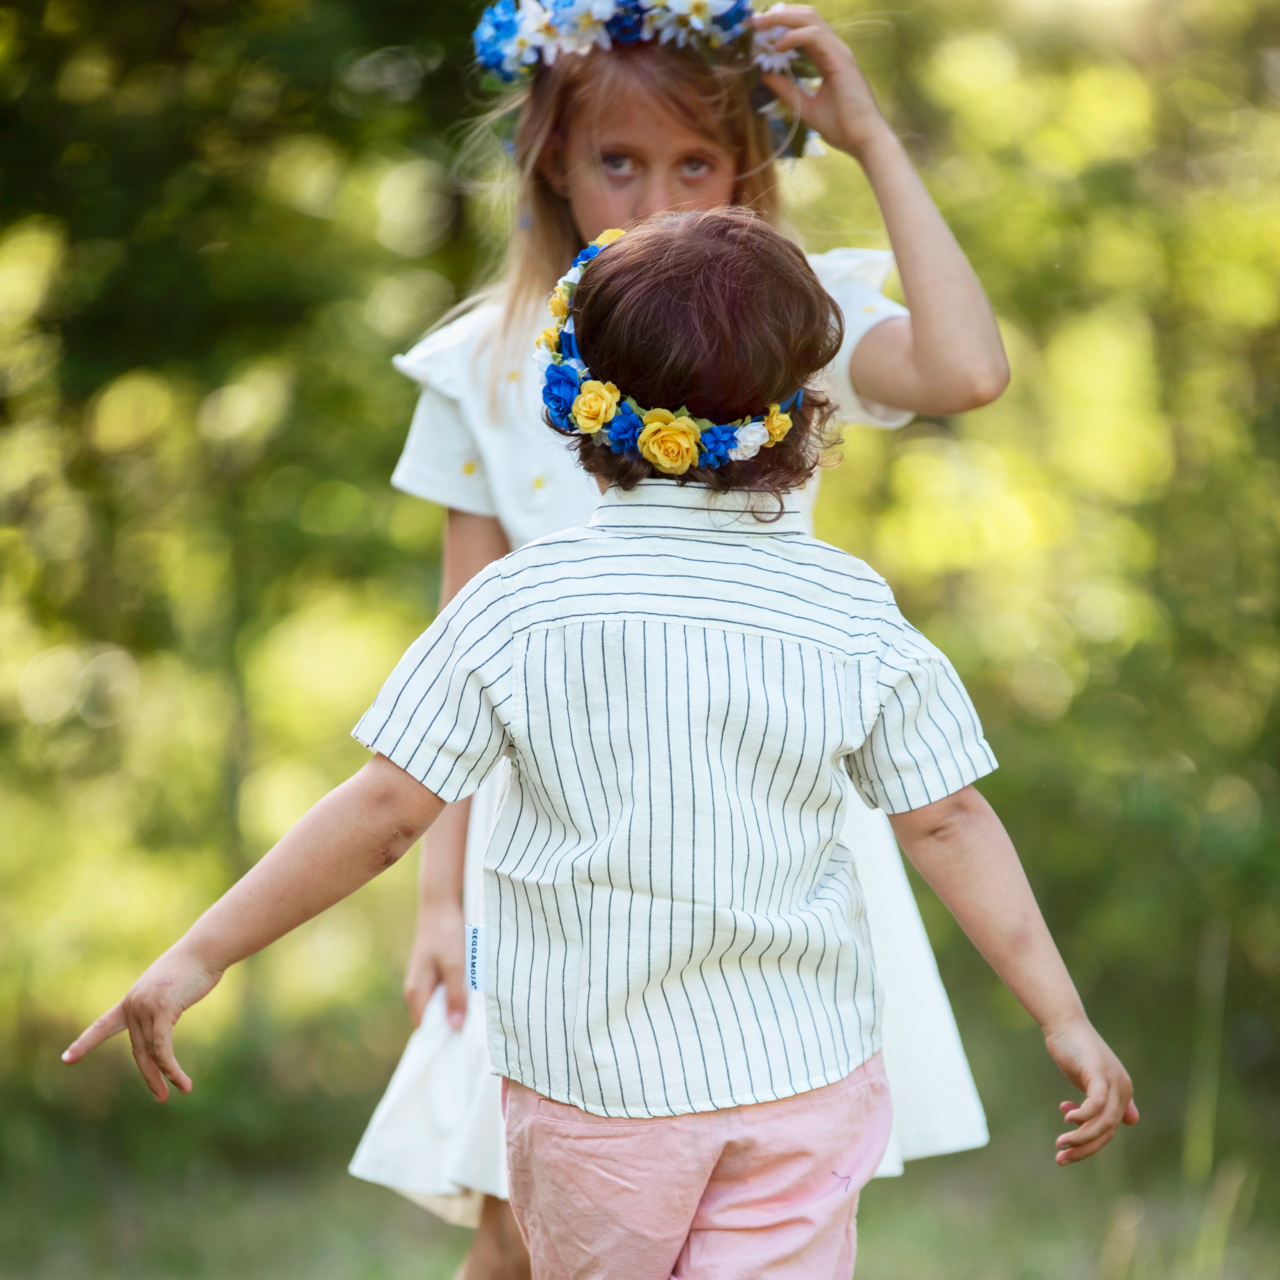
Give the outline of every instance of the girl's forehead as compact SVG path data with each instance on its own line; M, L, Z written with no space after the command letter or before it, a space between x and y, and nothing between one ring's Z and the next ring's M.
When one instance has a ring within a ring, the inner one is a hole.
M686 153L690 151L727 150L724 143L675 113L658 95L647 94L628 86L603 110L579 110L570 119L569 132L588 146L615 147L658 155Z

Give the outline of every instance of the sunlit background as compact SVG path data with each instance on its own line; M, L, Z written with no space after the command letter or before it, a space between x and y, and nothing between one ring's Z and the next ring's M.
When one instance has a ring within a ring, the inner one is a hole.
M197 1093L161 1110L150 1103L122 1044L69 1072L56 1053L363 753L346 735L406 642L433 616L442 511L389 489L414 390L388 363L482 274L501 236L502 205L458 171L459 123L478 101L466 49L477 6L378 0L205 0L183 5L50 0L0 11L0 726L0 1277L447 1277L466 1238L342 1170L409 1031L397 989L413 921L413 859L240 971L182 1023L178 1046ZM874 1280L1239 1280L1280 1276L1280 778L1278 763L1280 468L1280 4L1270 0L919 0L891 10L834 0L821 6L854 47L994 299L1014 368L1012 389L990 409L889 434L854 430L824 482L818 532L886 573L909 615L958 661L1003 767L983 788L1005 817L1095 1019L1134 1072L1144 1120L1095 1162L1064 1172L1051 1165L1059 1085L1031 1026L927 890L920 897L994 1129L989 1150L927 1162L864 1196L859 1276ZM793 166L784 179L793 226L809 248L886 244L873 200L853 161L831 154Z

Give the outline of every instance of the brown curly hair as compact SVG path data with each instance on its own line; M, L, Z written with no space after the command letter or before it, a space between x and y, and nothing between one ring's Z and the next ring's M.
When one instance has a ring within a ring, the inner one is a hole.
M801 487L810 478L830 440L824 434L834 408L810 380L834 359L844 337L841 310L822 287L800 249L751 211L732 207L708 211L663 213L648 218L587 265L573 295L572 310L578 350L596 380L611 382L644 408L687 408L692 415L723 424L758 415L804 388L803 407L791 410L792 427L783 439L747 461L727 461L717 468L693 467L675 480L720 490L745 489L776 495ZM574 434L569 438L585 471L628 490L647 478L667 478L637 453L615 453L600 436Z

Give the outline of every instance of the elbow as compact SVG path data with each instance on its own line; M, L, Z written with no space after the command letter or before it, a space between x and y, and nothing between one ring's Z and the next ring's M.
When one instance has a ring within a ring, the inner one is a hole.
M1004 393L1010 381L1010 372L1007 360L1001 358L971 365L953 375L939 399L941 406L935 411L946 416L968 412L990 405Z
M1010 370L1007 362L1002 355L1000 359L973 371L970 376L968 389L971 409L981 408L992 403L1000 397L1008 387L1010 380Z
M444 803L400 768L379 754L357 775L362 785L362 826L375 838L377 867L381 871L395 864L431 824Z
M1000 399L1009 385L1009 365L1002 352L1000 356L966 365L939 375L932 379L932 393L927 407L922 406L922 412L941 417L949 417L958 413L968 413Z
M420 836L424 827L406 807L401 798L391 793L374 796L369 831L375 835L375 861L378 872L394 866Z
M987 802L971 784L943 798L902 815L894 827L901 826L901 834L914 843L928 842L938 844L949 843L981 817L988 808Z

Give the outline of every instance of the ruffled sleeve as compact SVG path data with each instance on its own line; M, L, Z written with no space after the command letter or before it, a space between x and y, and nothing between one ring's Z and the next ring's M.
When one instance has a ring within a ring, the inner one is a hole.
M913 412L875 403L858 395L851 382L849 370L853 352L866 333L886 319L910 315L906 308L884 296L881 291L893 268L894 260L890 251L849 248L840 248L808 257L810 263L823 286L841 308L845 324L844 341L836 358L828 370L828 393L839 407L838 420L887 428L902 427L914 417Z
M393 487L419 498L473 514L497 516L497 508L480 449L461 409L469 379L474 379L475 345L487 319L483 308L467 314L427 336L406 354L392 358L395 367L422 387L405 446L391 479Z

